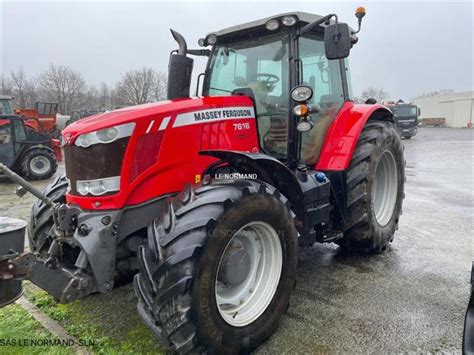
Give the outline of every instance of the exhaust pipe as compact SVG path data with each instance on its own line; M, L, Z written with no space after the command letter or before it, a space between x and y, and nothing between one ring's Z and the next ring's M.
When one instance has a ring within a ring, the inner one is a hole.
M179 33L175 31L172 29L170 29L171 32L173 37L178 44L179 48L177 54L180 55L184 55L184 57L187 53L187 44L184 37Z
M183 98L188 98L190 95L190 89L193 64L193 59L186 56L187 50L187 45L183 36L179 33L171 29L170 30L173 37L178 44L179 50L171 52L168 69L168 81L167 96L168 100Z

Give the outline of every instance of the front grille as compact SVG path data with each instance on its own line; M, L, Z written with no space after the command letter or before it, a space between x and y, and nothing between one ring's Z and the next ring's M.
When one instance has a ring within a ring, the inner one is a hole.
M125 152L130 137L126 137L107 144L95 144L85 148L74 145L66 145L64 148L66 175L70 182L70 193L74 195L79 195L77 191L77 180L91 180L121 175L121 169Z

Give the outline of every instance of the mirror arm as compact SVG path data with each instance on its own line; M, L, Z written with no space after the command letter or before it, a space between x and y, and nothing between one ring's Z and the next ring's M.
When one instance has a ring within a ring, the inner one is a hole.
M209 57L211 53L212 52L208 49L187 49L186 51L186 55L187 54L198 56L205 56Z
M333 17L335 17L335 21L337 25L337 21L338 23L337 15L333 14L329 14L316 21L306 25L303 27L301 29L298 36L301 36L309 32L318 26L324 23L329 24L330 19Z

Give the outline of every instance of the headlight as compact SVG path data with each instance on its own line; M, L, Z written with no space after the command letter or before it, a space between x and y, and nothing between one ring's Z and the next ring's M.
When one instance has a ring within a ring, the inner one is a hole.
M278 21L273 19L266 22L265 26L268 30L273 31L278 29L279 27L279 23Z
M282 24L285 26L294 26L292 25L296 24L297 20L295 16L284 16L282 19Z
M294 88L291 92L291 96L294 101L299 102L303 102L308 100L312 98L313 92L311 88L312 87L302 85Z
M304 117L297 125L297 130L300 132L306 132L310 131L313 127L313 124L305 118Z
M96 196L102 195L106 193L111 192L119 191L120 187L120 176L111 177L107 178L92 180L81 180L77 181L77 191L82 195L86 195L90 194Z
M217 36L214 34L212 34L207 37L207 43L210 45L214 45L217 41Z
M93 132L88 133L78 136L74 144L77 146L85 148L95 144L101 143L104 144L110 143L121 138L128 137L132 135L135 123L128 123L126 124L110 127L100 130Z

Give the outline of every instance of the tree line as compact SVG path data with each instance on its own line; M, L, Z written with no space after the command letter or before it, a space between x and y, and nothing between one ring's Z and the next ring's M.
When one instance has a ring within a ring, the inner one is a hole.
M87 84L82 74L66 66L50 64L49 68L35 77L28 77L22 68L1 77L0 88L1 94L14 96L14 108L32 108L36 102L55 102L59 104L58 112L65 115L70 115L75 112L88 111L104 111L126 106L137 105L145 103L164 100L166 97L167 75L150 68L145 67L137 70L131 70L123 74L119 82L115 85L110 85L104 82L97 86Z
M70 115L75 112L88 111L104 111L129 106L164 100L166 96L167 78L165 74L146 67L136 70L131 70L123 74L119 82L115 85L110 85L103 82L99 86L88 85L81 74L66 66L50 64L49 68L35 77L28 78L22 68L7 75L1 77L0 94L15 96L14 108L31 108L37 101L48 102L55 102L59 104L58 112L65 115ZM391 98L389 94L384 88L370 87L361 92L361 96L353 98L355 102L363 103L370 97L380 102ZM425 93L418 96L431 96L453 92L453 90L444 89L436 91Z

